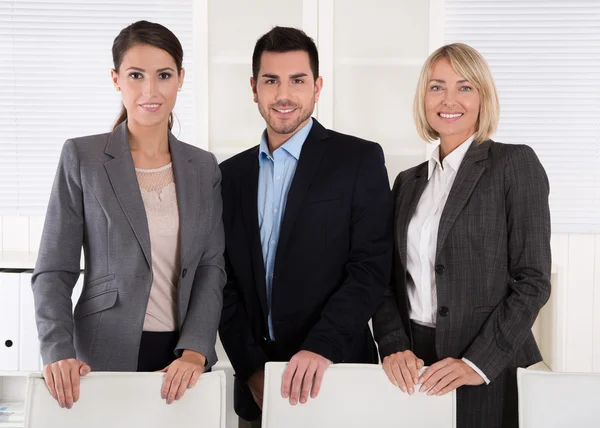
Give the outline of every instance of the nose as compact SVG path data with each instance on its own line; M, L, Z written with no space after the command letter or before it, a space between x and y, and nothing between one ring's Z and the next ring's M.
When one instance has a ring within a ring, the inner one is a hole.
M448 90L444 92L444 96L443 103L447 106L451 106L455 105L456 101L456 96L455 91L451 90Z
M279 101L288 99L289 90L288 86L284 82L283 84L279 84L277 88L276 99L277 100Z
M151 97L155 94L156 88L156 79L153 77L149 77L145 79L143 87L143 95L147 97Z

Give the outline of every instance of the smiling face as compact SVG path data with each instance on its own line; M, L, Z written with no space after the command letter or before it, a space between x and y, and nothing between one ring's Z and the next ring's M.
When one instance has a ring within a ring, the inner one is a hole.
M463 77L456 73L447 58L441 58L434 65L425 96L425 110L427 122L439 135L441 140L449 138L455 139L461 142L466 140L477 131L480 108L480 98L479 91Z
M183 83L184 73L183 68L180 74L177 73L177 67L174 59L168 52L150 45L135 45L126 51L119 69L111 71L113 82L116 88L121 91L123 104L127 112L128 120L136 125L147 126L166 125L175 104L178 90Z
M251 78L251 85L255 101L258 105L260 113L266 122L269 142L279 146L278 141L283 142L290 138L295 132L303 127L309 120L315 105L318 101L322 85L322 77L314 79L310 65L308 53L304 51L295 51L282 53L266 51L262 53L257 79Z

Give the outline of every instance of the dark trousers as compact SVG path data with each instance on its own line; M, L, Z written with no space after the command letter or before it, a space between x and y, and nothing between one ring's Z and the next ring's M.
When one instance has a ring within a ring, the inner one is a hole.
M152 332L144 331L142 334L138 358L138 363L137 372L152 372L164 369L176 359L174 352L179 337L177 332Z
M488 385L472 386L463 386L457 389L456 397L457 401L457 428L518 428L518 402L517 391L516 368L507 368ZM424 360L426 366L430 366L439 360L435 346L435 339L436 329L424 326L411 322L411 329L413 337L413 351L416 356Z

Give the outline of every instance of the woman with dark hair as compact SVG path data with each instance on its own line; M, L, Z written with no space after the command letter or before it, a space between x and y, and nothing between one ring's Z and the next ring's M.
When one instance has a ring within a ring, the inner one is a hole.
M159 371L167 372L160 395L170 404L196 383L200 375L216 362L215 345L225 281L220 173L215 157L209 153L180 141L170 132L173 120L172 111L184 80L183 51L178 38L162 25L140 20L122 30L115 40L112 49L114 68L111 72L114 86L122 95L122 112L112 132L67 140L63 148L49 203L37 262L32 281L42 358L45 364L43 374L50 391L62 407L70 408L79 398L79 378L91 371ZM71 293L79 275L82 246L85 254L85 274L82 294L72 315Z

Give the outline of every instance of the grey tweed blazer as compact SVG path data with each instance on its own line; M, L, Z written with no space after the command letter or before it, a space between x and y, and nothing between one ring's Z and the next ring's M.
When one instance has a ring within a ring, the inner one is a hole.
M551 262L550 240L549 185L544 169L532 149L528 146L501 144L489 140L470 147L459 169L441 217L438 233L435 264L438 311L436 322L436 348L439 359L449 357L470 359L491 381L506 367L526 366L542 360L531 329L541 307L549 299ZM392 278L383 303L372 321L382 360L387 355L412 348L406 281L407 235L408 226L427 182L427 162L398 174L393 190L395 205L395 249Z
M32 281L41 352L44 364L75 357L89 364L94 371L135 371L144 319L152 282L152 253L146 215L128 142L127 127L125 122L110 133L67 140L63 148L47 211L39 253ZM169 144L175 178L180 221L180 275L177 298L177 321L180 337L175 352L178 357L186 349L200 352L207 357L207 368L216 362L215 343L222 305L222 292L226 279L223 254L224 242L220 188L221 175L213 154L179 141L169 132ZM71 294L79 275L82 246L85 254L85 274L82 294L72 315Z

